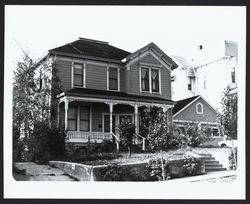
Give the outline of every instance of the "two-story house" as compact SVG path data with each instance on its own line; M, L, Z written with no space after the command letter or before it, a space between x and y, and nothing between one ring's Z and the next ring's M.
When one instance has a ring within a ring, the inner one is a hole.
M140 111L145 107L156 106L160 107L167 112L170 123L172 119L172 110L174 103L171 99L171 87L170 74L171 70L176 68L177 64L158 47L153 42L140 49L132 53L126 51L113 46L106 42L81 38L78 40L50 50L48 54L44 59L54 64L52 69L56 69L56 72L51 71L58 76L60 83L61 93L56 96L56 100L57 106L57 119L58 125L64 126L67 131L68 142L73 143L87 143L88 139L99 143L106 139L114 139L117 143L118 149L119 132L118 127L122 121L129 121L134 123L136 127L136 134L139 134Z

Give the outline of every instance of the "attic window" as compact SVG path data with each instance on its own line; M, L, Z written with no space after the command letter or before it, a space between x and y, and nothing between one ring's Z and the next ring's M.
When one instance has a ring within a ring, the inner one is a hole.
M196 104L196 113L199 114L203 114L203 104L199 102L199 103Z

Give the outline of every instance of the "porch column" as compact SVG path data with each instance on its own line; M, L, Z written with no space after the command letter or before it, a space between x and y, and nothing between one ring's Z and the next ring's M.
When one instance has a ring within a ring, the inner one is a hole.
M68 100L66 97L65 102L65 130L69 129L68 128Z
M135 123L135 133L138 134L139 133L139 129L138 116L138 104L135 104L134 107Z
M57 128L59 128L60 122L60 102L58 102L57 107Z
M110 135L112 133L112 129L113 123L112 119L113 117L112 118L113 108L113 104L111 101L109 104L110 120Z

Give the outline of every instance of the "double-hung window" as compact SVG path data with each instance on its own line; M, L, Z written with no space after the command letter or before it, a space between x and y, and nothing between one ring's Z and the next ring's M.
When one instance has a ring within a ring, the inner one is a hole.
M159 70L157 69L151 69L151 73L152 87L152 92L157 92L158 94L159 90Z
M85 106L81 106L80 109L80 131L89 131L89 108Z
M155 68L143 66L140 71L141 71L140 76L141 74L141 92L159 93L160 93L160 70Z
M108 75L109 79L109 90L118 90L118 68L115 68L109 67L109 77Z
M84 73L83 64L78 63L74 63L73 66L73 85L77 87L83 87L84 85Z
M68 110L68 130L72 131L76 131L77 129L77 106L70 106Z
M149 91L149 68L147 68L143 67L142 69L141 67L141 90L144 91Z

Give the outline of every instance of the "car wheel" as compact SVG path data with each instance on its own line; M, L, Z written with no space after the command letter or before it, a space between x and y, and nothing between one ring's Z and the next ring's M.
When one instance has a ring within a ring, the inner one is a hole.
M226 144L221 144L222 149L223 148L227 147Z

